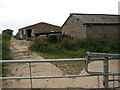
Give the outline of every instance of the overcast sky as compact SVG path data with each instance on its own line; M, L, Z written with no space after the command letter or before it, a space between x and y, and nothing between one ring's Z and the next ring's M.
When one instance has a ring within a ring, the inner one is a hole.
M26 26L41 22L44 22L60 26L62 26L62 25L68 17L70 13L82 13L99 14L118 14L118 3L120 0L0 0L0 30L9 29L7 28L15 30L14 31L14 33L15 35L18 30L18 29L23 27Z

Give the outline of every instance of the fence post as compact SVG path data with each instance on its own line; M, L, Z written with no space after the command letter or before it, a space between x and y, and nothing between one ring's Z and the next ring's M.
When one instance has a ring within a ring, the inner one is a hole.
M32 76L31 67L31 63L29 61L29 68L30 80L31 90L32 90Z
M109 79L108 75L104 75L104 81L103 82L104 88L108 88L109 86L108 79ZM105 57L104 62L104 73L108 73L108 57Z
M98 89L100 87L99 82L100 82L99 79L99 74L98 77Z

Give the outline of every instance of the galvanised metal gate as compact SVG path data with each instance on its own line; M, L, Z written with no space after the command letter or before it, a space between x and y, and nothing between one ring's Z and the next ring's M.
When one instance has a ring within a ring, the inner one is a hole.
M119 79L115 79L116 74L118 76L120 76L120 73L113 72L109 72L108 68L109 64L108 65L109 60L115 59L113 60L119 60L120 58L120 54L116 54L102 53L86 52L85 57L86 58L82 58L66 59L52 59L36 60L0 60L0 63L29 63L29 67L30 77L0 77L1 80L12 79L31 79L31 89L32 87L32 79L39 79L54 78L67 78L78 77L82 77L97 76L98 78L98 88L100 88L99 85L99 76L103 75L104 77L103 83L104 87L104 88L120 88L120 86L119 85L116 87L115 86L115 82L118 81L116 82L120 83L120 80ZM32 77L31 67L31 63L35 63L38 62L36 63L45 62L65 62L68 61L84 61L85 63L85 71L89 74L87 75L75 75L59 76L38 76ZM91 61L101 61L101 59L104 63L104 71L102 72L90 72L88 69L88 62ZM109 87L109 82L113 82L113 86L111 87ZM108 77L111 75L113 76L113 79L111 80L110 81ZM93 58L95 57L100 57L98 58Z

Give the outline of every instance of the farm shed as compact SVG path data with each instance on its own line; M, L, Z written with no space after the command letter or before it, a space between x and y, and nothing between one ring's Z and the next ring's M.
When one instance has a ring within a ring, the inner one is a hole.
M82 14L72 13L65 22L62 27L62 33L68 35L72 36L71 37L84 38L88 36L92 36L98 38L103 38L105 37L110 40L118 40L118 36L120 35L119 31L120 33L120 20L119 22L120 15L116 15L100 14Z
M61 27L54 25L42 22L40 23L39 23L32 25L22 28L20 28L17 36L21 38L22 39L29 39L27 38L32 37L45 36L46 37L50 34L61 34Z

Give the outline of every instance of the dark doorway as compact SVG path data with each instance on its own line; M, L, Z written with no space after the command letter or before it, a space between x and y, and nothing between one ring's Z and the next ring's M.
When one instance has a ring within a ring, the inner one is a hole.
M26 30L27 32L27 36L30 37L31 37L31 35L32 29L28 29Z

